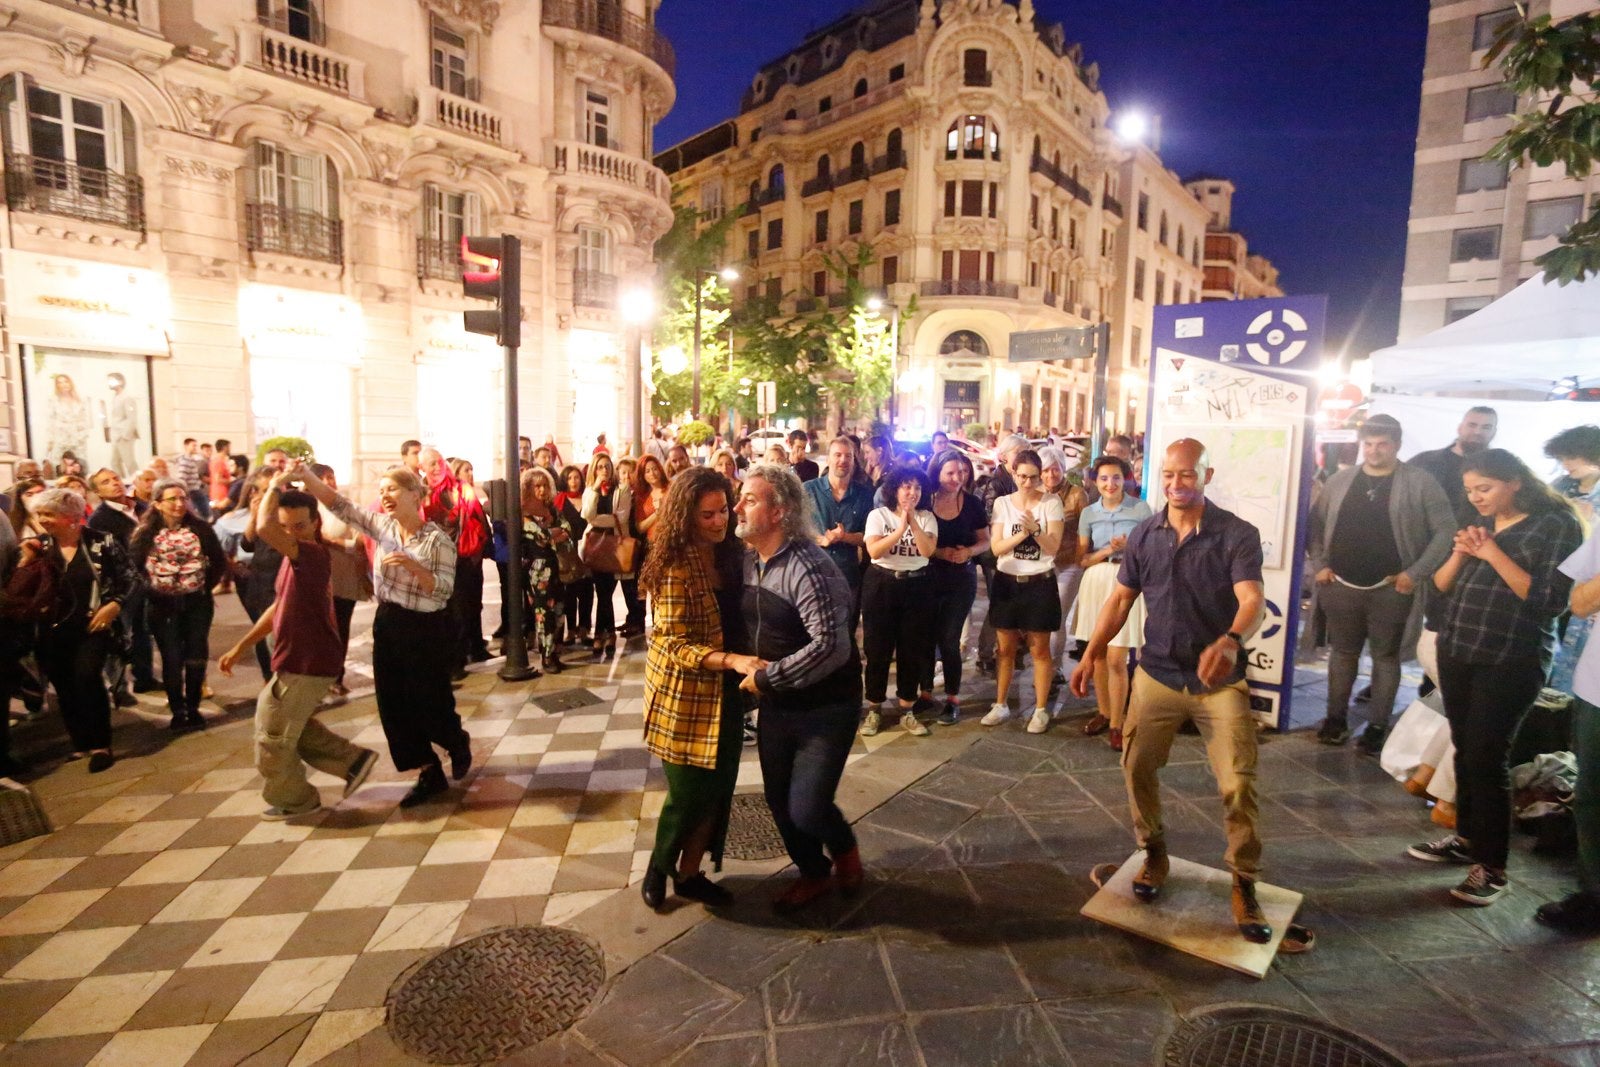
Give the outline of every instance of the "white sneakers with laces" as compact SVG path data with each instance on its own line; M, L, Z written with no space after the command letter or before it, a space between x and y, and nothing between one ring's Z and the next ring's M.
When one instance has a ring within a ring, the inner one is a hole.
M1040 707L1035 710L1026 728L1027 732L1031 734L1042 734L1047 730L1052 720L1051 714L1047 708Z
M994 704L990 710L979 720L983 726L996 726L1007 722L1011 717L1011 711L1006 703L1000 702Z

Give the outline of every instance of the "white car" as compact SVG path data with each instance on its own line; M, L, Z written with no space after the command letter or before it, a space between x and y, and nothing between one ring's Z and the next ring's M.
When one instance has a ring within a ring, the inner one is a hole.
M979 446L963 438L950 437L948 442L950 447L962 453L973 465L975 479L992 475L997 464L993 451Z
M758 459L764 456L765 452L775 443L787 449L787 431L776 429L758 429L748 434L753 446L753 453Z

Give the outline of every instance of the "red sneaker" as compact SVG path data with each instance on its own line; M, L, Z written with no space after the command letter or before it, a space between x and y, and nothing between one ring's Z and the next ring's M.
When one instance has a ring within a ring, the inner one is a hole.
M864 880L864 872L859 847L854 846L836 858L834 874L841 893L846 896L852 896L861 890Z
M783 893L773 900L772 907L775 912L785 914L801 910L829 892L834 884L831 876L826 876L814 878L801 876Z

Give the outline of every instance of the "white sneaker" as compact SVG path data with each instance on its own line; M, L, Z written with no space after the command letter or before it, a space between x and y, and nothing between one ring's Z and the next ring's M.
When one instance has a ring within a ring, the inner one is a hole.
M905 711L902 715L900 725L909 733L914 736L929 736L931 732L927 726L921 723L911 711Z
M1027 732L1031 734L1041 734L1046 731L1051 721L1051 715L1047 708L1037 708L1033 714L1026 728Z
M879 712L875 709L867 712L859 728L859 735L866 737L875 736L879 733L881 725L881 717Z
M987 714L983 716L980 721L983 726L995 726L1007 722L1011 717L1011 711L1006 703L995 703Z

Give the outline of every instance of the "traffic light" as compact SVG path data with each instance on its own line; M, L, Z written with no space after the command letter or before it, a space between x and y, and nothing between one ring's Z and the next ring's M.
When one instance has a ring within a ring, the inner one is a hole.
M495 310L469 310L464 312L464 326L467 331L496 337L501 346L512 348L520 347L520 238L504 233L500 237L463 236L461 252L464 296L490 300L496 303Z

